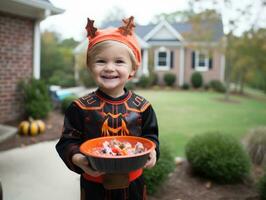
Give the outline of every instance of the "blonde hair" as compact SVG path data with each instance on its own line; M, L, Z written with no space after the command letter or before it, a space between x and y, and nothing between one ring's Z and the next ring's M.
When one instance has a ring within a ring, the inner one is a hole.
M120 42L111 40L106 40L108 41L104 41L97 44L90 49L87 50L87 67L90 67L92 64L96 56L100 53L105 49L117 44L122 46L126 48L128 50L131 62L132 62L132 69L137 70L137 61L135 56L132 50L126 45Z

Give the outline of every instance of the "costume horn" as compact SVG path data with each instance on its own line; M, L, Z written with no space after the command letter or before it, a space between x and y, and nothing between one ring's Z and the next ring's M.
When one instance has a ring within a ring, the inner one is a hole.
M123 24L120 28L119 26L119 29L121 33L122 34L126 36L127 35L132 35L135 25L134 21L134 17L132 16L127 19L123 19L122 22L123 20Z
M87 37L94 38L96 35L97 29L98 28L94 27L93 22L94 24L94 20L89 20L91 19L87 18L87 23L86 27L87 33Z

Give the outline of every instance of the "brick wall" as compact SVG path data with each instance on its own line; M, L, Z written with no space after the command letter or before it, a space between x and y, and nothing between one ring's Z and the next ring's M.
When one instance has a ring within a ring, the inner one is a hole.
M24 112L23 107L23 98L20 91L18 89L17 85L19 81L32 77L32 73L33 39L33 32L34 24L33 20L26 18L11 15L0 12L0 123L2 123L20 118Z

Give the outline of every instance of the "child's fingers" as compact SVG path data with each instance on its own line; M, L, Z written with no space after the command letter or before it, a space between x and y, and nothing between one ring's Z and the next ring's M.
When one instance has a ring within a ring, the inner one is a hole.
M152 168L156 163L156 151L155 150L151 152L149 156L149 159L145 165L144 168Z
M102 172L100 172L92 169L90 166L86 165L83 169L83 171L91 176L95 177L105 174Z

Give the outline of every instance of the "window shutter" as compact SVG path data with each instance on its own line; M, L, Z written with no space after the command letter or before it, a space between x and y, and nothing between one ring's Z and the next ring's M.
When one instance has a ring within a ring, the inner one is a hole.
M210 57L209 60L209 69L212 69L212 57Z
M195 66L195 53L196 52L192 51L192 67L194 70Z
M171 51L170 58L170 68L172 69L174 66L173 67L174 63L174 51Z

